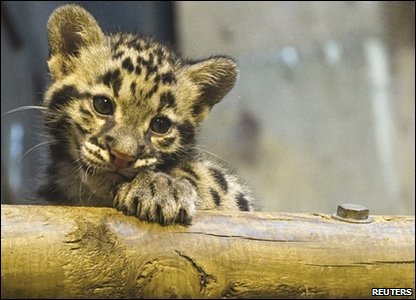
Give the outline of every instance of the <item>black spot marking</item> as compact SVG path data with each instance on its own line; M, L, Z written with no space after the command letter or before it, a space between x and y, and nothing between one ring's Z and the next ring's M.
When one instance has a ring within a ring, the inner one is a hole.
M120 79L114 82L113 87L113 91L115 96L117 97L120 95L118 94L122 84L122 82L121 77Z
M112 59L115 60L119 59L120 58L124 55L125 52L122 50L119 51L112 56Z
M178 193L179 193L176 187L173 191L173 197L176 203L177 202L179 201Z
M142 71L140 67L138 66L136 66L135 71L136 74L139 75L140 75Z
M184 177L184 179L185 179L192 185L196 188L198 187L197 184L197 182L193 179L189 177Z
M88 124L92 121L90 119L84 116L82 116L82 120L84 124Z
M186 148L180 148L178 151L169 153L165 153L161 152L160 155L159 163L157 166L157 170L163 172L169 173L172 169L176 167L184 161L184 160L189 161L193 161L196 157L198 153L195 149L188 147Z
M105 162L106 161L102 155L98 152L96 152L93 154L101 160L101 161Z
M149 53L148 63L149 65L153 65L154 63L154 58L153 53Z
M193 105L192 110L192 115L195 117L199 116L206 108L207 107L204 103L200 102L197 102Z
M137 44L137 40L133 38L134 39L129 40L126 44L127 47L130 48L135 48L135 47Z
M161 47L157 47L155 51L155 54L158 56L163 57L164 55L163 56L163 51Z
M129 73L132 73L134 70L135 69L131 59L132 58L128 57L124 59L122 63L122 68L126 69Z
M92 118L93 116L91 112L83 108L80 108L80 113L84 115L84 116L88 118Z
M136 155L140 157L143 156L144 153L146 149L146 146L144 145L139 145L136 152Z
M160 64L162 63L162 60L164 56L162 48L158 47L155 52L155 53L157 57L157 63Z
M186 122L177 126L177 128L179 132L181 140L181 144L184 145L193 145L195 142L195 128L190 122L186 121Z
M130 88L131 93L134 95L135 95L136 91L136 82L132 82Z
M155 197L156 194L156 190L155 183L152 181L149 186L150 188L151 193L152 197Z
M162 75L162 80L163 84L167 85L171 85L172 83L176 82L176 79L173 73L174 72L168 72L163 74Z
M122 80L121 76L120 71L121 70L117 69L113 71L109 71L102 76L101 78L103 83L109 87L112 87L115 96L118 97L118 94L122 84Z
M91 137L89 140L89 142L95 145L99 146L98 141L99 140L95 137Z
M210 189L210 192L213 199L216 205L219 206L221 203L221 198L218 193L218 192L212 189Z
M154 85L152 89L145 95L144 99L150 99L157 91L159 86L157 85L158 84Z
M147 66L147 71L145 79L147 81L150 77L150 75L155 74L158 70L157 66Z
M154 82L156 85L159 84L160 80L160 76L158 73L154 78Z
M162 153L159 160L160 162L157 167L157 170L163 172L169 173L173 168L177 166L179 162L178 160L178 156L174 154L173 155L169 153Z
M72 85L64 85L62 88L54 92L49 103L48 108L52 110L56 110L68 104L75 99L79 99L91 97L91 94L87 93L81 93Z
M99 159L99 160L104 161L105 161L105 160L101 154L97 151L94 151L88 148L86 148L87 152Z
M244 195L240 193L240 194L237 195L237 203L241 211L249 211L249 205L248 201L244 196Z
M83 134L85 135L90 133L90 131L84 128L79 124L75 122L74 123L75 127Z
M70 71L69 68L65 62L64 61L61 65L61 69L60 67L62 73L64 76L68 75Z
M112 142L113 140L114 142L114 138L110 136L106 135L108 136L105 136L105 142L108 144Z
M122 45L126 42L126 36L122 35L118 35L117 38L118 38L116 42L114 44L114 41L112 45L111 48L112 46L112 51L115 51Z
M145 80L148 80L150 76L151 75L157 72L158 68L155 64L154 66L154 61L153 54L151 53L149 54L149 58L150 59L146 60L139 56L138 58L137 56L137 63L142 66L146 68L146 75Z
M161 95L159 104L158 111L159 113L162 109L167 108L176 107L176 103L175 98L171 92L169 91L167 92L166 92Z
M181 169L185 172L189 174L197 180L201 179L200 178L196 172L190 167L192 166L187 165L183 165Z
M89 140L89 142L101 148L105 148L97 141L99 140L95 137L91 137Z
M103 156L98 152L97 151L93 153L95 156L103 162L105 162L105 160Z
M216 181L220 186L225 193L228 191L228 185L224 175L222 172L216 169L210 169L210 172L212 176L213 176Z
M177 137L169 137L171 138L166 138L159 142L159 145L163 147L168 147L170 146L175 142L176 138Z
M141 52L143 49L140 43L140 42L137 41L133 46L132 48L134 48L137 52Z

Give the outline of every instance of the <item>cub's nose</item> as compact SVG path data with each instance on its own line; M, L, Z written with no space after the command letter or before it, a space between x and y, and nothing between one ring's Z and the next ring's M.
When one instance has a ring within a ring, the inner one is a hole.
M118 169L123 169L128 167L132 165L132 164L136 159L135 157L118 151L119 150L113 149L111 150L110 151L111 161L114 166Z

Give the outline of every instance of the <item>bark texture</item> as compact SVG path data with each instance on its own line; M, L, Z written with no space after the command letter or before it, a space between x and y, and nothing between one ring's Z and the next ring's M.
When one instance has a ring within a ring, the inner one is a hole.
M126 216L112 208L2 205L1 220L1 298L222 298L263 297L278 298L371 298L371 288L415 287L415 249L414 216L374 216L374 222L367 224L355 224L333 219L330 215L314 214L199 212L190 226L163 226L141 222L131 216Z

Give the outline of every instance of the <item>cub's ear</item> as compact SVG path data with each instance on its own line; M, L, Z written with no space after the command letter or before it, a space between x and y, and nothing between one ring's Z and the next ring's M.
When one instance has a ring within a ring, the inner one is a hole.
M198 122L202 121L213 106L217 103L229 92L236 82L238 71L236 62L229 57L216 56L202 61L191 64L185 66L185 72L190 80L197 86L199 96L192 105L193 115Z
M54 79L58 79L68 73L71 69L68 61L71 56L77 56L81 48L102 43L104 39L104 35L101 29L92 15L83 8L76 5L65 5L56 9L52 14L49 19L47 27L48 31L48 39L50 51L50 58L48 62L49 68Z

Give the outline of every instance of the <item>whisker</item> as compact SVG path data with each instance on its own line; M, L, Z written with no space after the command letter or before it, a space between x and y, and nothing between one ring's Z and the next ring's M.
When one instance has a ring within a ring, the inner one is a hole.
M76 171L73 171L72 175L76 175L78 172L78 174L74 179L71 184L71 186L74 182L79 176L79 172L82 168L82 165L80 165L74 170Z
M208 154L222 161L225 161L225 159L209 151L199 147L194 146L196 147L192 147L192 148Z
M91 198L95 193L97 191L93 190L92 191L89 196L87 200L87 204L89 202Z
M95 166L93 169L93 174L91 175L95 175L97 173L98 167L99 166Z
M22 159L29 153L33 150L39 147L45 145L53 143L51 142L53 141L49 141L41 143L40 143L32 147L23 154Z
M87 174L89 166L88 166L86 171L84 171L83 176L84 177L80 180L79 193L79 200L80 204L84 205L84 201L82 199L82 188L84 184L85 181L86 183L87 175Z
M48 108L41 106L23 106L11 110L1 115L4 116L8 114L17 112L29 110L34 109L40 110L40 111L44 110L44 111L48 110Z

